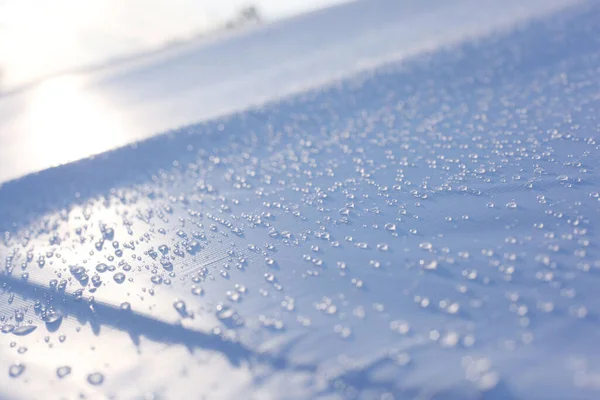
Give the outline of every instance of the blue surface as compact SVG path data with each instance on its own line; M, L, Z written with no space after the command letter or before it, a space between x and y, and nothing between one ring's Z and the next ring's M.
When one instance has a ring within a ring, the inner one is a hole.
M18 398L57 384L64 393L132 397L148 393L169 398L195 393L217 398L253 395L258 398L596 399L600 387L598 270L599 174L598 124L600 71L600 7L592 1L513 30L381 67L312 91L209 122L191 126L89 159L47 170L5 184L0 191L0 230L7 232L0 252L6 260L1 298L3 325L40 325L28 336L1 335L0 367L26 366L18 376L0 375L0 396ZM68 365L80 375L57 379L58 360L67 350L56 340L64 329L74 346L135 349L137 356L96 355L96 361L71 361ZM19 340L36 340L44 347L19 355L8 343ZM64 318L44 325L50 306ZM100 385L88 384L97 371L105 378ZM114 271L96 272L99 262L116 267ZM213 371L216 377L195 371L199 364ZM15 310L25 312L22 321L15 321ZM124 282L113 274L125 273Z

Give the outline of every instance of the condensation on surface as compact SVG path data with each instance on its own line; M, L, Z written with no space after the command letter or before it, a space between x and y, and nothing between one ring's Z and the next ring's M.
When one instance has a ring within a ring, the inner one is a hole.
M254 393L257 398L338 398L537 399L596 398L600 386L597 341L599 307L597 231L600 195L598 169L599 8L589 4L525 26L508 35L492 37L387 66L317 90L211 122L195 125L96 157L7 183L0 191L0 229L5 232L0 250L4 261L0 299L0 395L17 398L54 388L70 395L181 397L188 393L224 398Z

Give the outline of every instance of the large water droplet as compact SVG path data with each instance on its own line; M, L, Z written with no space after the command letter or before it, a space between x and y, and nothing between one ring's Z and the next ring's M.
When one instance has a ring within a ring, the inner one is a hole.
M124 282L126 277L124 273L120 272L118 272L113 275L113 277L114 281L119 284L123 283Z
M52 310L47 310L44 314L42 318L44 322L48 325L56 325L61 323L63 317L62 314L56 311Z
M14 329L12 333L15 335L19 336L23 336L27 335L31 333L38 328L34 325L23 325Z
M96 265L96 271L100 273L107 271L108 267L109 266L103 263L100 263Z

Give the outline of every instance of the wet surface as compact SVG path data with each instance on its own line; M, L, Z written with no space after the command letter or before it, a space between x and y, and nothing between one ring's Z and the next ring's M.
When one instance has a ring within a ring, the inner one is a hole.
M598 130L600 55L600 7L588 3L517 29L378 68L328 86L230 116L187 127L131 146L6 183L0 190L0 230L5 232L0 252L4 260L0 301L1 396L17 398L54 388L69 397L83 395L179 397L192 392L219 399L253 393L258 398L595 399L600 386L598 338L600 307L598 284L599 260L596 225L599 220Z

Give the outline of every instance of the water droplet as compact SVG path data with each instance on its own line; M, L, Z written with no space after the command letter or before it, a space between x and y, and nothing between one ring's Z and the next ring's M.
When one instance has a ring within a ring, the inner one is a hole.
M447 313L452 314L456 314L460 310L460 306L458 303L454 302L447 306L446 311Z
M71 367L67 366L62 366L58 368L57 367L56 374L59 379L61 379L65 377L71 373Z
M349 208L343 208L338 211L340 215L345 216L346 216L350 215L351 211Z
M182 300L176 300L173 305L176 311L183 317L187 317L189 316L185 302Z
M52 310L47 310L43 315L42 319L46 324L48 326L56 326L60 325L61 322L63 317L62 314L56 311Z
M445 334L440 343L443 347L451 348L454 347L458 344L460 338L458 334L455 332L451 331Z
M233 302L237 302L240 301L241 297L240 294L234 291L228 291L230 290L226 291L226 295L229 300Z
M339 334L342 339L346 339L350 337L352 334L352 330L348 327L344 327L343 325L337 324L339 325L334 326L334 331Z
M104 229L102 233L103 234L103 238L107 240L112 240L114 237L114 229L109 227L108 227Z
M408 334L410 330L410 325L405 321L400 320L397 320L390 322L390 329L395 332L404 335Z
M433 246L432 245L430 242L424 242L419 245L419 247L422 249L427 250L431 250Z
M216 307L217 311L217 317L222 320L226 320L231 318L235 316L236 314L235 310L227 305L220 304Z
M13 334L19 336L23 336L27 335L31 333L38 328L34 325L23 325L16 328L12 331Z
M377 249L380 251L381 251L385 252L389 250L389 245L385 243L380 243L377 245Z
M106 272L109 267L105 264L104 263L100 263L96 265L96 271L100 273Z
M97 386L101 385L104 381L104 376L102 373L96 372L95 373L89 374L87 378L87 381L92 385Z
M18 363L11 365L9 368L9 376L13 378L15 378L19 376L24 372L25 368L25 366L23 364Z
M199 296L203 294L204 292L204 290L200 287L194 285L193 287L192 285L191 293L196 296Z
M119 284L123 283L125 280L126 276L125 274L121 272L118 272L113 275L113 277L114 281Z

